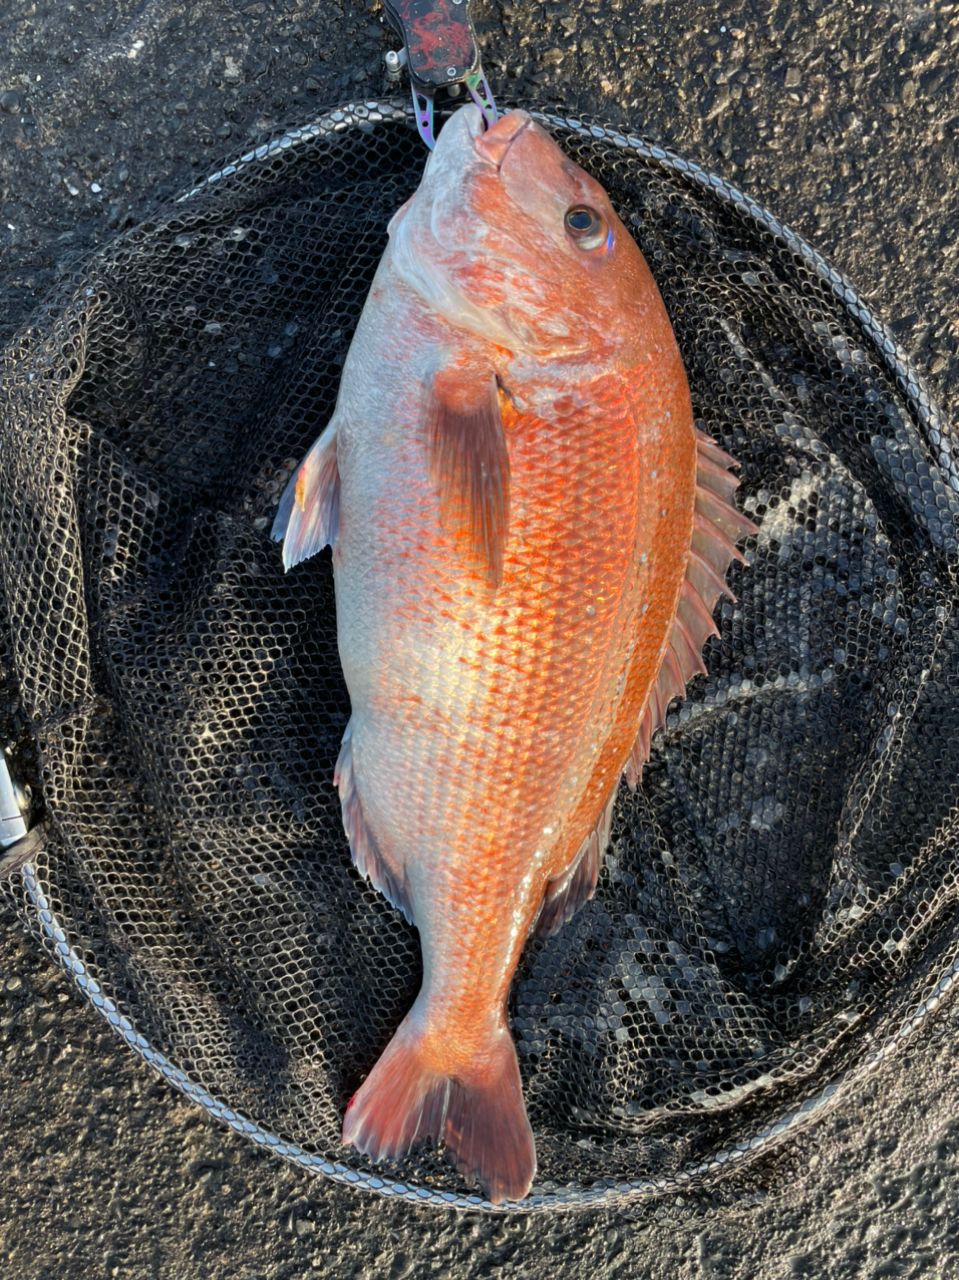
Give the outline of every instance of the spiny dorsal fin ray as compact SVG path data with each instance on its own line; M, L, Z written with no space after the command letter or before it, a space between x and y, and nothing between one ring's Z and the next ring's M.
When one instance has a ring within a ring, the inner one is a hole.
M678 607L678 617L699 652L710 637L719 634L712 616L712 608L715 604L715 598L709 607L702 595L694 586L688 574L681 589Z
M690 550L689 560L687 564L686 581L692 590L703 602L711 618L716 602L724 593L735 603L736 597L725 585L722 579L711 564L698 553L694 542Z
M738 467L737 461L727 452L721 448L711 436L696 427L695 432L697 449L702 455L711 460L727 471L731 468Z
M710 636L719 634L711 615L721 594L736 599L724 581L731 561L744 559L735 541L758 532L755 525L733 505L733 495L740 482L728 472L737 462L708 436L697 429L697 486L693 533L685 578L680 592L676 615L664 650L658 676L652 687L641 717L637 735L623 770L628 784L634 790L649 757L652 735L664 724L668 706L674 697L684 697L687 680L706 671L701 649Z
M697 674L706 674L706 669L701 656L702 643L697 643L683 622L681 610L678 609L673 624L670 640L670 644L680 666L684 685Z
M709 455L700 450L697 462L697 484L711 490L729 503L739 484L738 478L732 474L726 469L710 459Z
M696 495L696 513L707 520L730 540L746 537L755 532L755 526L733 506L730 502L708 488L698 484ZM735 546L732 553L737 554Z

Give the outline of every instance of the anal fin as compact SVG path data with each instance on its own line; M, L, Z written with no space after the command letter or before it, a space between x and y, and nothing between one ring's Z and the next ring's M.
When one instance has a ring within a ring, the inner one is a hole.
M615 786L602 810L598 823L583 843L565 872L548 882L535 928L537 936L549 936L558 931L595 892L604 854L609 842L617 791Z
M353 724L352 718L345 731L334 773L334 782L339 791L343 825L349 843L354 864L361 875L371 883L404 917L408 923L414 923L412 907L405 875L401 867L394 866L382 852L364 817L362 803L358 792L353 762L352 734Z

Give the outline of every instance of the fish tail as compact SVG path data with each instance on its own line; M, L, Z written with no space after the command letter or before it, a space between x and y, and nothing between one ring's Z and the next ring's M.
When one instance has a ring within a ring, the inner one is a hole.
M425 1139L442 1140L452 1161L467 1180L478 1182L492 1203L522 1199L529 1191L536 1170L535 1144L525 1109L515 1046L505 1021L465 1070L457 1067L454 1075L442 1068L442 1046L419 1029L413 1013L408 1015L347 1108L343 1126L343 1140L375 1160L400 1157Z

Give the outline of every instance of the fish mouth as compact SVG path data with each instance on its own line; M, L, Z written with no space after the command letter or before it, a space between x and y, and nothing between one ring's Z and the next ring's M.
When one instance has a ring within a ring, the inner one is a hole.
M502 117L491 127L474 135L474 148L481 157L499 171L510 149L516 141L533 123L532 118L524 112L514 111ZM482 115L477 111L477 123L482 130Z

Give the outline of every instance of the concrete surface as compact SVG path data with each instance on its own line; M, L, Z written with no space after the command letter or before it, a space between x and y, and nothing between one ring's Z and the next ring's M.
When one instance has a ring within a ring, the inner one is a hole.
M0 913L0 1265L9 1277L256 1278L603 1275L671 1280L959 1276L959 1082L953 1066L959 1011L954 1005L862 1091L760 1172L750 1194L646 1206L630 1213L484 1219L418 1210L308 1179L223 1131L150 1075L74 995L4 908ZM475 5L490 81L501 94L563 103L648 133L720 172L774 209L851 276L918 362L947 407L959 387L959 319L955 304L959 233L959 4L894 0L749 0L731 7L716 0L561 0L550 4L486 0ZM323 105L381 91L384 37L372 5L298 0L0 0L0 336L23 318L69 260L143 214L151 201L203 175L265 131L310 118Z

